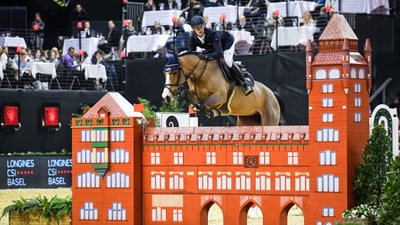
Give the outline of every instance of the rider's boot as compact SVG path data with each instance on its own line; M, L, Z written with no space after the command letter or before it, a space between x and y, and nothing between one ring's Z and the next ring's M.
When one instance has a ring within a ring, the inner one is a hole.
M241 86L242 86L243 90L243 91L246 96L253 92L253 88L250 86L248 84L245 80L245 78L240 68L234 63L233 64L231 68L232 75L239 81Z

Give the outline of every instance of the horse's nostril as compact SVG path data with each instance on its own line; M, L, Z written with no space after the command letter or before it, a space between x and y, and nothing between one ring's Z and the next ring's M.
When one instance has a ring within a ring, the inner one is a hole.
M170 97L168 96L167 95L165 99L166 103L170 103Z

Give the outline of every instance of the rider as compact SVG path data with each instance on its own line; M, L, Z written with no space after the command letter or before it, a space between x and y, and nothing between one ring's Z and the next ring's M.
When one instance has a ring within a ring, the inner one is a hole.
M243 88L244 94L247 95L254 91L253 90L252 87L248 85L240 68L233 62L234 44L234 37L230 33L223 31L216 31L211 29L205 28L205 23L204 19L200 16L197 15L191 18L190 24L192 27L194 32L192 34L189 40L189 51L196 51L197 46L205 49L203 53L199 55L201 59L211 60L223 57L226 64L230 69L232 75L239 81Z

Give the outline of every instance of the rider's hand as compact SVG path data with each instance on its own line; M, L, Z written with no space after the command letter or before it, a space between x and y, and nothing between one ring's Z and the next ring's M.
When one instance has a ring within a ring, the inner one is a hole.
M198 55L200 59L205 60L209 59L208 58L206 54L201 53Z

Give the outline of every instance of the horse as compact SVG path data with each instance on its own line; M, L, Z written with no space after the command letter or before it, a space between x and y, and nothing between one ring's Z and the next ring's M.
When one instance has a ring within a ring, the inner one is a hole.
M180 93L188 103L192 105L194 109L204 112L208 118L213 118L219 116L226 116L231 115L237 117L237 125L241 126L260 125L264 126L269 125L278 125L280 120L281 112L281 103L273 91L263 84L254 80L254 91L246 97L240 86L235 85L227 80L217 60L209 60L201 59L197 52L185 52L178 55L174 54L173 56L165 57L167 62L164 69L165 82L162 97L166 103L172 102L175 95ZM190 89L182 91L186 82Z

